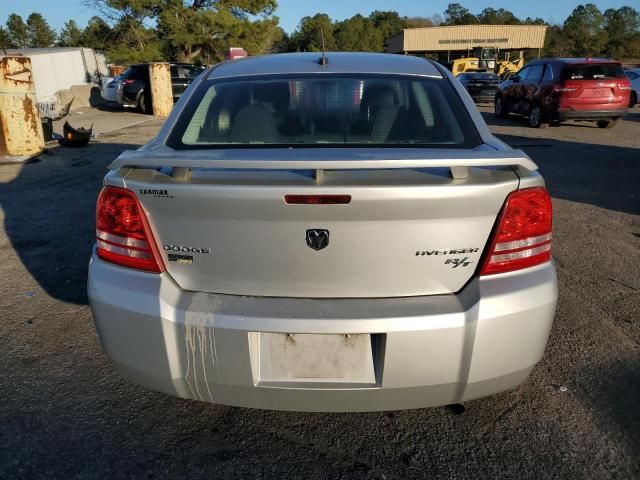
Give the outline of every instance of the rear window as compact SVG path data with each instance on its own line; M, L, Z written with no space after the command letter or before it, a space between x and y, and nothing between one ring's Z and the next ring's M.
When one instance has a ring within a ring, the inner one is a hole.
M456 148L470 148L481 143L478 134L462 102L447 80L418 77L380 76L313 76L286 77L274 76L242 80L235 79L203 82L191 98L169 137L168 145L176 149L261 147L270 146L360 146L364 145L395 146L399 145Z
M199 74L205 70L205 67L184 64L180 64L176 65L171 65L171 74L173 77L186 78L196 78Z
M497 75L489 73L473 73L475 74L470 74L468 78L471 80L499 80L499 78Z
M135 66L131 66L122 73L121 78L126 79L145 79L148 75L148 66L144 65L137 65Z
M126 79L132 78L134 76L135 72L133 68L132 67L128 67L121 75L121 78Z
M206 69L205 67L190 65L179 66L179 72L181 73L181 77L186 78L195 78Z
M607 63L605 64L578 64L565 66L563 70L563 80L595 80L611 78L624 78L624 73L620 64Z

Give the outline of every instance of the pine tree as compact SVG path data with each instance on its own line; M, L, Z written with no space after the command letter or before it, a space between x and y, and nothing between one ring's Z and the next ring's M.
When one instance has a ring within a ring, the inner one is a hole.
M278 18L271 16L277 5L276 0L86 0L112 27L106 47L108 60L120 63L169 59L190 62L212 62L222 60L229 46L242 46L252 55L267 53L273 49L283 37L278 28Z
M326 51L336 51L337 45L334 36L334 25L329 16L325 14L318 13L313 16L302 17L297 29L291 36L291 42L293 49L300 51L322 51L322 39L324 36L324 43Z
M20 15L14 14L10 14L6 23L6 30L10 44L16 48L26 48L29 44L29 38L27 26Z
M163 0L157 16L157 23L160 37L167 40L167 48L169 56L181 61L191 62L204 59L209 62L222 60L229 46L243 46L251 56L269 52L278 38L278 18L271 16L277 4L275 0L211 0L207 1L197 0Z
M78 26L75 20L71 19L65 23L63 28L61 29L58 40L58 45L65 47L75 47L82 46L82 36L83 32Z
M11 41L8 31L4 28L0 26L0 49L2 49L13 48L14 46Z
M350 18L338 23L335 28L335 33L336 45L340 50L351 51L362 51L379 52L383 51L384 41L381 30L375 27L374 23L370 19L357 14Z
M491 7L486 7L477 17L480 24L507 25L516 25L522 23L511 11L500 8L497 10Z
M607 33L604 28L605 19L602 13L595 4L590 4L580 5L574 9L572 13L564 22L564 35L568 40L571 47L571 53L576 56L597 56L605 51L607 43Z
M51 47L55 42L56 38L56 33L48 24L42 15L35 12L30 14L27 20L28 43L31 48Z
M384 44L392 36L400 32L404 29L409 27L409 23L407 22L407 18L401 18L397 12L393 11L373 11L369 16L369 18L373 23L375 27L380 33Z
M606 51L609 56L616 58L624 57L629 58L637 57L640 53L640 12L628 6L624 6L618 9L608 9L604 12L605 26L605 31L607 32L608 40Z
M476 16L472 14L469 10L458 3L450 3L444 13L445 20L444 25L456 25L477 24L478 20Z
M101 50L105 49L108 40L112 35L112 30L108 24L101 18L95 15L94 17L90 18L86 26L82 32L81 39L80 41L83 47L91 48Z

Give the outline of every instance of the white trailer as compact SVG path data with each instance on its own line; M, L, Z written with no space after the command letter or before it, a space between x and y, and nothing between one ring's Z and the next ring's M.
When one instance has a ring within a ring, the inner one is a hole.
M35 85L35 95L42 114L47 115L47 109L58 109L72 99L77 106L88 106L92 86L100 83L102 77L108 75L104 54L89 48L63 47L52 47L50 48L40 48L6 49L7 55L20 55L30 57Z

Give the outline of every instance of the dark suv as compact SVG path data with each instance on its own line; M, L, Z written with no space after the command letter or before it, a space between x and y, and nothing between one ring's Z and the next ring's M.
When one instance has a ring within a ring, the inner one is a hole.
M537 128L567 120L596 121L599 128L610 128L626 113L631 89L630 82L626 79L620 63L605 59L578 58L568 59L541 59L530 62L515 75L500 84L495 96L495 114L499 117L505 117L510 113L526 114L530 126Z
M117 97L120 104L127 108L137 108L144 113L151 113L151 102L149 80L149 64L137 64L131 66L122 74L118 88ZM170 68L173 97L174 102L176 102L188 85L206 68L184 63L171 63Z
M462 84L476 103L492 103L494 100L497 86L500 82L499 76L491 72L466 72L456 76L457 80Z

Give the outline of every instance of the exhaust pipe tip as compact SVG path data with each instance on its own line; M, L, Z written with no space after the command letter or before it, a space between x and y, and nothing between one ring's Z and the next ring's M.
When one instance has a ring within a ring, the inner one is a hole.
M463 414L466 410L464 405L460 403L456 403L458 404L450 404L445 406L445 408L446 412L452 415L456 415L457 416Z

